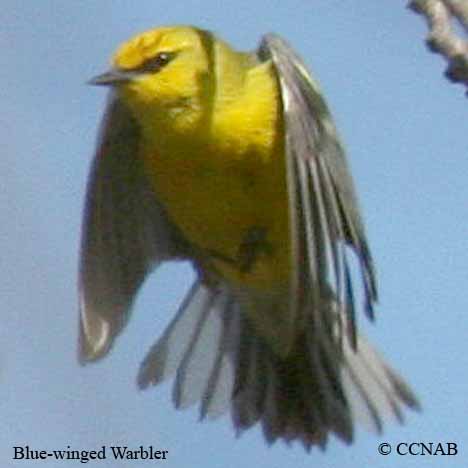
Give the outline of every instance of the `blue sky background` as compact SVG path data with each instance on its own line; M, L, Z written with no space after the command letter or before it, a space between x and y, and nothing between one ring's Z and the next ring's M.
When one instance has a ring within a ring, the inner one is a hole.
M15 467L39 466L76 467L78 462L12 462L13 445L28 445L35 449L98 449L103 445L149 445L169 451L169 460L158 462L167 467L326 467L466 467L468 390L468 292L468 215L467 102L462 89L443 80L443 60L428 53L422 44L426 31L423 20L405 9L405 3L345 0L233 1L82 1L78 2L2 0L0 28L0 149L0 300L2 319L0 330L0 465ZM376 327L360 318L360 325L418 391L424 406L424 414L409 414L406 426L391 425L379 436L360 431L352 448L332 439L325 454L316 449L308 456L299 445L289 448L281 444L268 448L258 427L236 440L227 416L213 423L198 424L196 410L176 411L171 404L170 384L139 393L134 382L140 361L170 319L191 282L192 274L186 265L168 265L156 272L146 283L136 303L133 319L110 356L97 364L81 368L76 361L77 311L76 279L80 223L86 179L106 91L84 85L87 79L107 68L108 58L117 45L133 34L157 25L191 23L216 31L240 49L254 49L263 33L274 30L287 38L310 65L321 82L345 142L357 185L379 274L381 298ZM379 442L404 442L457 442L460 453L456 457L379 456L377 449ZM151 466L154 461L120 463L110 460L87 464L98 467Z

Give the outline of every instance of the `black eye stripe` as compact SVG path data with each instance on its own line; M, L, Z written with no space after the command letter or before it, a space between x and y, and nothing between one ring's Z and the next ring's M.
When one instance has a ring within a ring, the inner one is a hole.
M140 67L140 70L146 72L157 72L169 63L175 56L175 52L159 52L156 56L149 59Z

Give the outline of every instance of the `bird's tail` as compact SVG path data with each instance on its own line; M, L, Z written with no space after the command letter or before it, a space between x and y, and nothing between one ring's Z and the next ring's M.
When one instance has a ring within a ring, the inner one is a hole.
M281 358L255 330L230 289L222 286L214 290L196 281L176 316L157 343L151 349L141 366L138 383L141 388L157 384L175 374L173 398L176 408L184 408L200 401L200 418L215 418L230 408L234 426L239 433L260 421L267 441L271 444L278 439L301 441L308 450L313 445L325 447L329 433L334 433L349 444L353 440L354 424L357 420L363 422L370 428L380 433L384 419L393 418L403 421L403 407L420 408L417 399L407 384L385 362L362 336L357 337L356 348L347 338L336 342L329 333L314 334L312 327L305 326L302 332L298 333L291 351L287 356Z

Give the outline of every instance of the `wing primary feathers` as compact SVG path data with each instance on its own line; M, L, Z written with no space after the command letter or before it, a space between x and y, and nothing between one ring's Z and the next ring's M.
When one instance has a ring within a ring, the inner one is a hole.
M399 404L400 400L410 407L419 410L420 408L419 402L407 385L393 370L389 368L382 359L375 351L375 350L361 339L359 345L363 349L361 352L361 359L362 365L366 370L366 374L372 377L381 390L382 395L384 395L396 418L401 424L404 420L403 413Z
M206 397L209 390L207 386L215 369L218 354L221 349L221 342L226 326L223 313L233 300L223 287L218 287L214 290L210 288L208 300L203 306L205 311L197 325L196 330L181 362L174 387L178 390L181 407L186 407Z
M355 312L355 305L353 289L351 274L349 268L348 262L346 256L344 259L345 282L346 300L346 309L347 325L346 329L347 331L347 335L350 339L353 349L357 349L357 332Z
M309 179L307 172L306 162L302 160L297 161L299 179L300 181L299 189L301 204L301 210L299 214L300 229L298 231L304 233L301 237L300 244L303 257L298 259L302 270L301 276L305 282L303 286L306 297L310 295L313 302L309 301L307 313L312 315L313 325L314 332L319 336L321 332L321 322L318 310L321 302L321 284L320 279L319 266L316 260L319 256L318 245L315 239L312 206L310 194Z
M361 271L360 275L364 297L364 311L369 318L374 318L373 305L377 300L377 290L373 265L368 249L353 182L347 166L346 159L328 108L316 82L311 78L302 62L295 52L278 36L270 34L263 39L258 53L261 60L272 59L278 73L284 106L287 147L286 145L288 166L296 170L297 177L290 177L288 181L296 184L290 192L291 200L296 196L296 202L290 203L291 211L297 212L292 219L297 223L293 232L299 239L301 230L311 219L323 226L313 226L317 234L322 230L322 235L306 236L308 253L298 250L301 255L314 258L316 262L322 261L316 254L328 246L330 253L327 264L333 272L333 288L339 302L351 313L355 313L348 302L351 296L349 291L354 288L349 269L347 273L344 265L347 254L344 244L350 245L359 261ZM310 280L317 281L317 275L326 270L310 262L299 261L301 265L310 269ZM313 196L317 213L307 213L311 206L306 202L306 185L310 185L309 196ZM306 160L312 180L310 184L304 181L305 174L302 164ZM297 214L298 209L306 211L305 215ZM297 164L291 164L290 159L295 159ZM297 278L303 278L303 274L299 273Z
M200 281L196 281L192 286L183 301L176 315L158 341L153 345L143 361L140 368L137 381L139 388L143 389L151 385L156 385L176 373L182 359L186 351L187 345L191 340L192 335L197 323L201 320L202 313L204 313L203 304L206 303L206 291L203 287Z
M221 312L223 321L224 321L222 335L218 345L217 356L211 373L209 377L200 408L200 420L202 420L207 416L216 416L218 412L215 408L221 404L217 399L219 395L217 390L222 390L223 381L227 381L230 375L226 375L226 366L232 367L232 365L228 360L227 354L234 351L237 340L237 336L233 336L237 327L232 325L236 319L236 314L233 297L229 296L225 307ZM234 373L231 368L229 374Z
M359 379L355 370L353 366L348 362L346 367L344 368L351 380L353 388L358 392L360 397L364 403L368 411L369 416L371 417L371 421L376 432L380 434L382 433L382 422L377 409L372 402L367 390L363 387L362 383Z
M164 209L158 202L147 178L138 155L139 128L126 106L112 92L108 102L87 187L82 229L79 277L80 318L79 357L82 363L98 359L109 351L114 340L127 323L133 301L146 276L161 262L169 259L184 257L186 245L177 228L170 223Z
M309 179L305 162L301 161L298 163L299 177L301 184L299 188L301 197L302 224L301 226L304 230L305 234L303 243L305 247L303 250L306 256L305 265L309 271L309 278L314 291L315 304L319 303L318 291L319 275L319 269L316 260L320 255L314 231L314 218L312 210L312 205L310 195Z
M341 239L343 238L343 230L336 200L336 195L330 180L327 169L322 161L319 157L317 160L317 170L318 172L317 183L320 187L318 192L322 194L321 210L323 213L324 225L326 233L325 236L331 258L334 288L336 296L340 305L343 303L343 285L344 279L343 268L343 252Z
M196 389L192 388L189 389L186 381L190 376L190 365L192 358L196 357L195 350L200 339L205 323L213 310L213 304L216 299L216 295L208 293L204 303L200 307L202 311L200 318L193 329L193 333L185 352L178 367L175 383L173 389L173 400L176 408L180 408L188 406L192 402L189 394L186 398L190 400L186 405L185 390L189 390L193 397L197 395Z
M378 295L372 258L371 258L367 244L364 240L361 244L360 250L361 256L360 254L361 262L360 260L361 273L363 280L365 291L365 302L364 309L367 317L374 322L375 316L373 304L378 301Z
M251 341L243 362L246 367L244 375L244 381L242 385L242 389L237 394L237 399L239 403L236 408L235 424L244 430L250 427L257 422L261 413L261 407L258 399L261 388L260 383L262 376L257 373L260 353L260 346L258 342Z
M345 223L345 228L347 233L348 241L353 248L357 256L359 262L361 279L364 291L364 311L369 319L373 321L375 317L373 304L377 302L378 296L373 263L367 244L366 240L363 233L359 235L356 230L356 227L345 210L340 196L337 196Z
M316 257L318 276L315 280L318 282L322 298L324 295L322 292L327 282L329 273L328 269L330 254L329 250L330 244L330 238L328 235L328 221L324 210L323 193L318 172L318 165L316 159L313 157L308 160L308 169L309 186L310 190L309 195L311 201L313 220L313 227L315 234L315 241L317 245L316 251L317 257Z
M325 213L327 214L329 243L331 244L331 249L333 261L334 283L334 290L336 297L338 310L338 314L345 316L348 312L346 307L347 301L347 290L345 268L345 257L346 253L342 239L345 237L341 218L339 214L339 209L336 191L335 190L327 167L322 159L318 159L318 166L321 176L319 179L324 193ZM344 334L342 327L342 321L339 319L338 336L341 344L339 348L342 348L342 341Z

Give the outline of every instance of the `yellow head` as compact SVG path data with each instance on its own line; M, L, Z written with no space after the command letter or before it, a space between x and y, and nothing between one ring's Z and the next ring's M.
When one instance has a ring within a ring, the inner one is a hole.
M168 118L168 112L194 111L200 108L201 102L206 102L200 98L207 94L207 89L210 85L211 68L209 51L212 41L210 33L189 26L176 26L155 29L140 34L120 46L113 58L111 71L94 79L91 83L114 85L121 97L137 115L149 112L155 117Z

